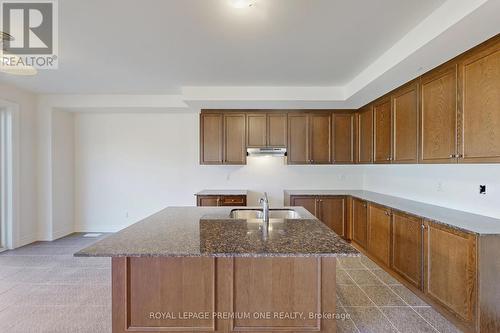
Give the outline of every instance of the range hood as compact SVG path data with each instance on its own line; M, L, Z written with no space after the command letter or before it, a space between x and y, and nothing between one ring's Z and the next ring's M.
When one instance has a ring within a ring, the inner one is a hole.
M279 157L286 156L287 154L287 150L288 149L284 148L263 147L259 148L247 148L247 156L272 156Z

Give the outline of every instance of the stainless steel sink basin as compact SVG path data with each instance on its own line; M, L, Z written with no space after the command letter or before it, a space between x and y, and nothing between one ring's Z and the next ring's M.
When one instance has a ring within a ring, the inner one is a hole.
M235 209L231 211L230 216L231 218L240 219L263 219L263 214L262 210L254 209ZM269 219L298 219L302 217L298 214L295 210L287 209L269 209Z
M263 212L260 210L240 209L236 209L231 211L230 216L231 218L238 219L262 219L263 217Z

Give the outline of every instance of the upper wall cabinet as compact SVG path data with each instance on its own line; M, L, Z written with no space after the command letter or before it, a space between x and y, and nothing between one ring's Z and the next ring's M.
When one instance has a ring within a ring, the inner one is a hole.
M393 129L393 142L392 163L418 163L418 80L400 88L391 94Z
M333 163L340 164L349 164L354 163L354 113L350 111L345 113L333 113L332 116L333 142Z
M473 163L478 162L500 162L500 44L498 40L483 45L473 52L464 56L458 63L459 91L461 104L459 106L460 119L462 124L461 130L459 162Z
M246 139L245 135L246 125L246 116L244 113L224 112L203 112L200 117L200 164L246 164Z
M356 114L356 163L373 163L373 109L371 104L360 109Z
M452 63L432 71L422 76L421 81L421 116L420 143L420 157L422 163L455 163L457 159L457 70L456 64Z
M392 159L392 135L391 130L392 126L392 122L391 101L389 97L385 97L375 102L373 106L374 122L374 163L390 163Z
M202 113L200 116L200 164L223 164L223 113Z
M297 113L288 113L288 164L327 164L332 163L331 132L331 113Z
M286 147L287 135L287 114L282 112L264 113L247 113L247 147Z

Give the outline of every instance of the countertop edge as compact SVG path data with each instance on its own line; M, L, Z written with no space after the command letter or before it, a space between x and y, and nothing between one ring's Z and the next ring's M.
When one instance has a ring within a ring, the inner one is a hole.
M494 235L500 235L500 219L475 213L455 209L431 204L423 202L391 195L371 191L357 190L328 190L324 189L320 190L306 190L284 190L285 202L293 195L301 196L302 195L306 196L311 195L343 195L385 206L395 210L422 218L435 223L455 229L459 229L463 231L481 236ZM383 200L378 200L372 197L373 195L386 197L386 199L401 200L408 204L427 206L428 209L442 209L444 214L448 211L455 214L462 214L472 218L488 220L482 223L498 223L497 227L498 231L492 230L480 230L480 227L476 228L459 223L455 224L449 221L443 221L437 216L431 213L427 213L417 210L408 209L407 207L396 207Z

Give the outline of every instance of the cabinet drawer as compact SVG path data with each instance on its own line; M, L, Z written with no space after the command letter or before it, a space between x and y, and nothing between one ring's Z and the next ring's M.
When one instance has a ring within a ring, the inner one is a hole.
M246 205L246 198L243 196L222 196L221 199L221 205L224 206L242 206Z

